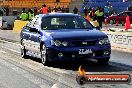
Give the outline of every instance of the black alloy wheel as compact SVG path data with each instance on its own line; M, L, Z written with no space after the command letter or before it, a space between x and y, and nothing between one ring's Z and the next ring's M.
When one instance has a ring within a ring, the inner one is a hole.
M21 42L21 56L22 58L26 58L27 56L25 46L24 47L22 40Z

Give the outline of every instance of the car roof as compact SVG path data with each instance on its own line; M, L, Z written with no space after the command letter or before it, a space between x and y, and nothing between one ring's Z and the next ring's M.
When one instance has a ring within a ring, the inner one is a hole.
M81 15L70 13L58 13L54 12L54 13L43 14L39 14L40 17L51 16L79 16Z

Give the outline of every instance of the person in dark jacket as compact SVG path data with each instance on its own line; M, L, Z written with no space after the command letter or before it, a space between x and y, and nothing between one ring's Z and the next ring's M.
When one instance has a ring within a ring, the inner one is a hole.
M28 19L28 15L24 7L22 10L22 13L20 15L20 19L24 21L26 21Z
M104 20L104 13L102 8L98 8L100 9L96 11L95 14L95 21L96 19L99 24L99 27L102 28L102 23Z
M57 10L56 5L53 9L53 12L57 12Z
M38 11L37 7L34 7L33 9L34 15L35 17L38 13Z
M7 6L3 9L5 9L6 16L9 16L9 6Z
M30 20L34 17L34 13L32 9L28 9L28 20Z
M66 11L66 13L69 13L69 8L67 6Z
M3 11L0 10L0 16L3 16Z
M94 19L94 15L95 11L94 8L89 8L89 14L90 18Z
M62 13L66 12L65 11L64 5L61 10L62 10Z
M87 16L88 10L85 6L83 11L84 13L85 18Z
M75 6L73 10L73 13L76 14L78 13L78 8Z

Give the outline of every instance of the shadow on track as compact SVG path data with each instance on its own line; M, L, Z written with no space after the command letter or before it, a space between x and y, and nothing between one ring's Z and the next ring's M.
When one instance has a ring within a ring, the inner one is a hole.
M68 62L65 61L61 62L63 61L55 62L49 62L51 63L46 66L56 68L68 70L78 71L79 66L82 65L82 68L87 72L113 72L128 71L132 71L132 66L131 66L124 64L115 62L111 62L111 60L108 65L100 65L96 62L94 61L89 60L85 61L66 61ZM41 63L41 60L37 58L31 57L27 57L30 59L39 63Z

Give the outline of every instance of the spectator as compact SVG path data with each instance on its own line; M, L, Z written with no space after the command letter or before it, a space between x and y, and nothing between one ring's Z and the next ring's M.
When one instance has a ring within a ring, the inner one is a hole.
M88 10L85 6L83 11L84 13L85 18L87 15Z
M89 17L90 15L90 18L94 19L94 12L95 14L94 8L90 8L89 11L90 9Z
M132 11L132 6L130 4L127 8L128 11Z
M51 7L48 7L48 12L51 13Z
M113 6L109 6L109 15L112 15L114 12Z
M105 6L104 11L104 16L107 17L109 16L109 7L107 6Z
M61 10L62 10L62 13L66 12L65 11L64 5Z
M60 5L57 9L57 12L62 12L61 7L60 9Z
M30 20L34 17L34 13L32 9L29 9L28 12L28 19Z
M104 20L104 16L103 9L102 8L98 8L100 9L96 11L95 14L95 21L96 19L99 24L99 27L102 28L102 23Z
M35 17L38 13L37 7L34 7L33 9L34 15Z
M6 16L9 16L9 6L7 6L3 9L5 9Z
M0 10L0 16L3 16L3 11Z
M43 4L41 9L40 10L41 13L44 14L48 14L48 9L46 5L47 4Z
M66 13L69 13L69 8L67 6L66 11Z
M75 6L73 10L73 13L76 14L78 13L78 8Z
M53 12L57 12L57 10L56 5L53 10Z
M4 14L4 8L2 7L0 7L0 16L3 16Z
M27 20L28 16L28 14L26 12L24 7L20 16L20 19L24 21Z

